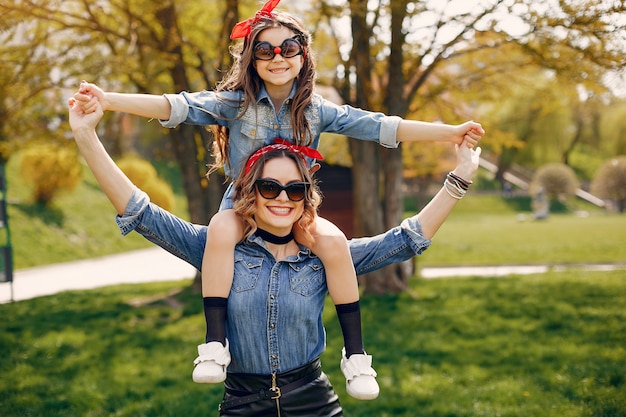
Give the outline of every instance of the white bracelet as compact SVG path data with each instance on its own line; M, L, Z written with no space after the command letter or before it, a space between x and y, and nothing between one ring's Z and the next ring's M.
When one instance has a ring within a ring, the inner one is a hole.
M465 195L466 191L457 184L454 183L449 180L449 178L446 178L444 182L444 187L447 193L452 197L460 200Z

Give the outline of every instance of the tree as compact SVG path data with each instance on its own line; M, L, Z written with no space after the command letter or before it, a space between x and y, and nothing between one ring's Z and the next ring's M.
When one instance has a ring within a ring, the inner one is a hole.
M608 199L614 202L618 211L622 214L626 209L626 156L621 155L605 162L598 171L592 183L591 187L592 193L602 198Z
M39 78L44 81L38 89L23 88L32 96L40 89L47 91L54 87L66 87L73 92L82 78L100 82L109 88L121 88L125 91L131 91L160 94L164 92L203 89L215 84L221 68L228 64L228 46L225 41L209 45L207 28L216 28L216 37L226 40L228 32L237 21L238 0L227 0L221 13L217 7L210 10L200 2L179 2L172 0L156 3L144 0L95 2L73 1L26 1L0 4L0 11L16 24L7 33L19 48L2 50L2 56L14 56L25 64L11 66L13 77L2 84L7 89L16 84L16 80L25 85L29 79L21 74L24 68L40 69ZM221 182L218 177L208 183L203 180L209 158L207 150L211 148L211 137L206 129L183 125L177 129L168 130L173 150L182 172L184 190L188 200L191 221L206 224L211 214L217 210L222 192ZM3 131L8 130L6 120L21 119L14 114L1 120ZM29 97L10 108L25 108ZM62 106L57 113L64 115L67 110ZM8 94L4 97L21 97Z
M515 82L515 71L526 64L549 69L576 84L590 85L600 82L600 75L609 70L620 71L626 62L623 42L624 26L619 17L625 7L618 3L587 1L572 3L564 1L549 6L528 0L509 1L499 0L486 3L390 0L370 1L321 1L320 12L330 17L330 24L338 34L348 20L352 31L340 43L336 50L347 51L340 57L339 70L334 82L346 102L358 106L404 117L426 106L441 106L448 99L457 97L449 91L466 91L477 88L485 89L494 79L500 84ZM384 150L379 152L372 143L351 141L355 186L354 191L356 232L365 235L378 233L399 221L402 206L401 177L401 150ZM387 269L365 278L364 289L371 292L398 291L406 286L406 278L401 271ZM471 110L455 102L456 116L445 121L454 122L473 117ZM516 52L512 56L501 52Z

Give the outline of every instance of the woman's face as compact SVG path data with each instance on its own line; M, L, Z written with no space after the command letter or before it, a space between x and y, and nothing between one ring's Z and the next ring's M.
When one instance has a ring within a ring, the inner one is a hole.
M292 229L295 222L299 220L303 213L304 207L304 200L300 201L293 201L289 199L285 190L281 191L277 197L272 199L267 199L263 197L255 186L256 199L255 206L256 204L255 220L258 227L276 235L283 236L288 234ZM303 180L295 162L291 159L286 157L280 157L271 159L265 163L261 178L266 179L273 179L284 186L294 182L302 182Z
M264 82L267 89L278 88L291 88L303 65L304 59L302 54L289 58L284 58L280 53L275 55L273 59L269 60L255 60L254 65L257 72ZM296 33L281 25L280 27L265 29L258 36L256 40L259 42L268 42L274 47L280 47L285 40L294 37Z

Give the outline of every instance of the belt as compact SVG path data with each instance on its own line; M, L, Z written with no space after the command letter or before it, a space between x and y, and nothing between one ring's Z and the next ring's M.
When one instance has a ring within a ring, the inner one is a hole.
M314 371L299 379L289 383L281 387L275 386L266 389L262 389L255 393L250 394L224 401L219 406L219 410L222 411L234 407L263 400L278 400L282 395L286 394L311 382L318 378L322 372L321 367L319 367ZM233 393L240 391L229 390L227 387L226 392Z

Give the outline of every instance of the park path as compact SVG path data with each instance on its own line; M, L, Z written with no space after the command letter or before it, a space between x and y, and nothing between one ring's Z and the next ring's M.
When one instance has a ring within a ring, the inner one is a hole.
M13 283L0 283L0 303L24 300L57 293L62 291L91 289L111 285L183 280L193 278L196 273L195 268L160 248L156 247L97 258L49 265L14 271ZM495 277L516 274L527 274L542 273L552 270L572 268L571 266L521 265L504 265L500 266L450 267L422 268L421 273L422 278L437 278L453 276L472 276ZM605 265L580 265L575 267L596 270L626 269L626 264L615 265L607 264Z

